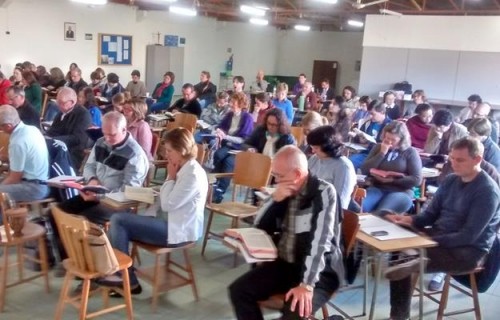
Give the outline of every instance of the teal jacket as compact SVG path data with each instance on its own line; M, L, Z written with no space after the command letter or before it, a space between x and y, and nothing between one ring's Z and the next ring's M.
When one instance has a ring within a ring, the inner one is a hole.
M38 113L41 113L42 99L42 90L39 84L38 83L34 83L29 86L24 87L25 95L26 99L30 102Z
M167 107L169 107L174 93L174 86L172 85L167 86L162 92L160 96L156 96L156 92L158 89L164 83L158 83L155 88L153 92L153 98L157 99L157 102L165 103Z

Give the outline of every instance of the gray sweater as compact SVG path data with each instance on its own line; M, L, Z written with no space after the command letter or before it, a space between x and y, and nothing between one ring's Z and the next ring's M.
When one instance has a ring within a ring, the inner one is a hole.
M444 181L436 193L427 209L422 213L414 217L413 223L418 229L427 226L432 226L434 230L432 237L440 246L450 248L456 247L471 246L487 252L492 247L497 225L500 219L500 190L496 183L482 170L472 181L465 183L456 174L450 174Z
M357 182L357 179L353 164L346 157L334 158L329 157L325 159L319 159L316 154L308 159L309 166L309 170L311 174L332 184L335 188L341 199L341 207L346 210L350 202L352 193Z
M391 183L381 183L376 180L374 182L374 186L387 191L406 192L413 198L413 187L420 185L422 178L422 165L421 160L415 148L411 147L403 151L399 151L395 159L389 161L389 157L394 155L389 152L385 155L380 153L380 144L378 144L372 148L361 168L363 174L369 175L370 169L374 168L382 170L404 173L405 177L395 178Z

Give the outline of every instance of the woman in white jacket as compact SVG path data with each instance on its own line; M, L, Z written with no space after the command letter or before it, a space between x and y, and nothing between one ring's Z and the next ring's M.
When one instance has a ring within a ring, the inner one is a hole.
M161 188L159 198L154 205L149 208L144 215L125 213L114 214L111 219L110 240L113 247L125 253L129 252L129 241L138 241L148 244L159 246L178 246L184 243L196 241L201 237L203 229L204 209L208 188L208 180L205 172L196 160L197 150L193 135L185 128L175 128L168 133L165 140L165 151L168 162L167 168L168 176ZM132 294L139 294L142 290L132 267L129 270L131 288ZM101 280L100 284L112 286L121 285L121 278L114 275Z

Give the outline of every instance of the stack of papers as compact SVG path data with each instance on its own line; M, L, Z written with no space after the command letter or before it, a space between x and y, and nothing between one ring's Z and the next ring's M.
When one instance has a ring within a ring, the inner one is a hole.
M422 174L424 178L438 177L440 175L440 171L437 169L433 168L429 168L423 167L422 170Z
M389 221L379 217L372 215L363 215L359 217L360 229L363 232L379 240L393 240L398 239L409 238L418 236L417 234L411 231L405 229ZM385 235L373 235L378 232L382 231L386 233Z

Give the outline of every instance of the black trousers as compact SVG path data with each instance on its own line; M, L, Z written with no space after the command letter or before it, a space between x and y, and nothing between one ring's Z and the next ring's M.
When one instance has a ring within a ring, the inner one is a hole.
M274 294L284 294L301 283L302 279L302 266L296 264L292 264L278 258L276 261L264 263L251 270L233 282L229 287L229 294L237 319L242 320L260 320L264 317L257 302L267 299ZM315 284L315 288L313 294L313 313L325 304L339 287L339 280L337 274L332 270L328 260L325 269L321 272L319 281ZM283 311L283 319L301 319L298 313L298 306L295 313L291 313L289 304L285 303Z
M466 247L448 248L438 247L434 247L427 249L427 257L430 258L425 271L426 273L445 272L452 272L456 273L469 271L476 267L480 261L487 253L474 247L468 246ZM407 319L410 317L411 300L412 294L411 275L406 278L398 281L390 281L390 296L391 310L390 315L392 319L396 320Z
M85 201L80 195L74 197L59 204L59 207L64 211L68 213L84 216L91 222L99 225L103 225L110 220L111 216L114 212L113 210L95 201ZM60 258L63 260L68 257L60 239L59 232L51 211L49 215L49 220L52 225L54 239L59 251Z

